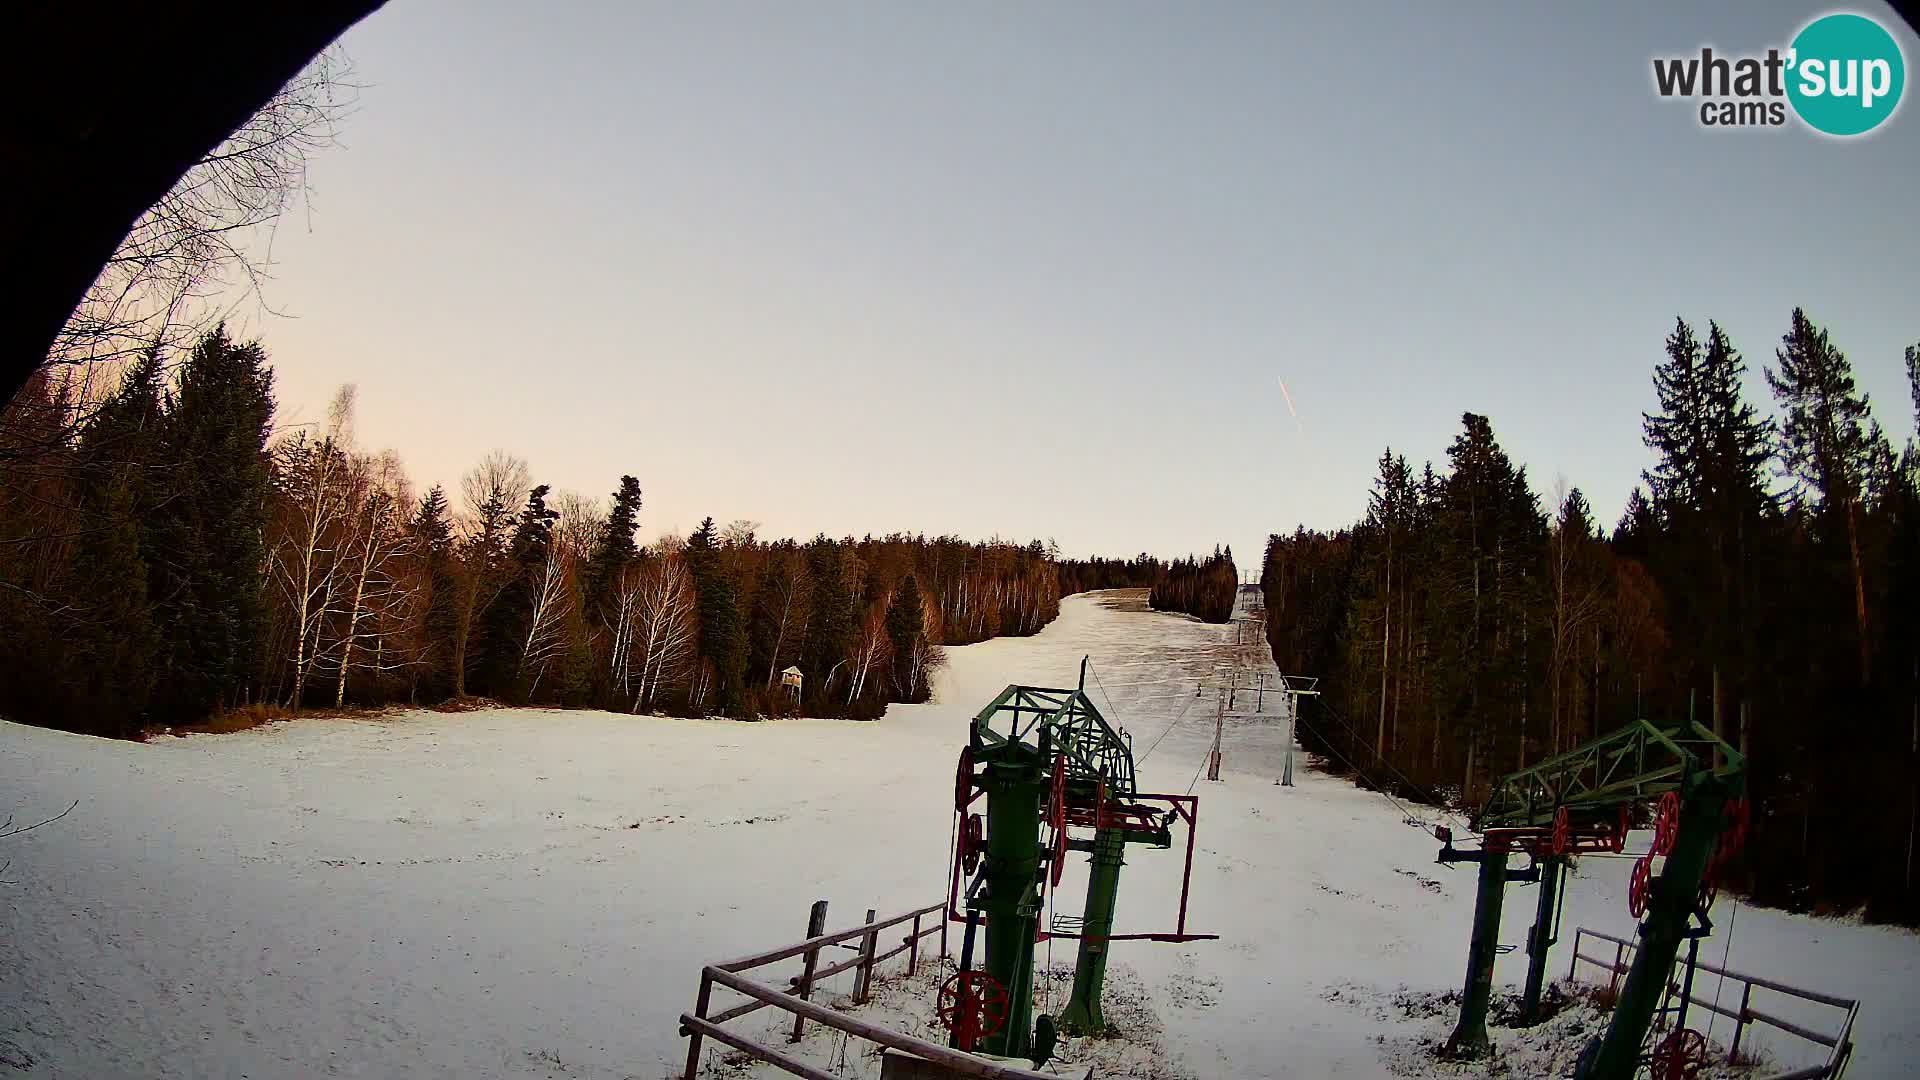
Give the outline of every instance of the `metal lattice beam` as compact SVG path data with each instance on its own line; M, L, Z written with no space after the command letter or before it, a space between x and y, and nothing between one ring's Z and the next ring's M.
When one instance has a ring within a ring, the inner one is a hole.
M1574 815L1590 814L1626 803L1641 802L1669 791L1679 791L1686 776L1703 773L1734 781L1744 773L1744 756L1704 726L1692 721L1664 731L1645 720L1639 720L1576 748L1499 779L1475 822L1478 828L1543 826L1551 823L1557 810L1564 805Z
M1090 791L1104 779L1109 797L1129 799L1137 794L1131 738L1113 727L1081 690L1010 685L975 717L975 729L983 746L1036 742L1044 731L1052 750L1066 758L1069 782Z

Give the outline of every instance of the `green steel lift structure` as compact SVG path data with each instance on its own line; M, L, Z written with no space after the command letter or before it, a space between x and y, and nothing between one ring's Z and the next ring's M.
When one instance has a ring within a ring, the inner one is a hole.
M1101 1001L1109 944L1116 940L1186 941L1218 937L1185 931L1187 888L1191 874L1198 797L1140 793L1129 735L1114 728L1085 695L1086 662L1083 658L1078 689L1010 685L974 717L957 769L955 855L949 887L948 918L967 924L959 972L942 988L941 1011L958 1049L1045 1061L1058 1031L1089 1035L1105 1029ZM1170 849L1176 821L1187 824L1186 862L1177 927L1173 933L1112 934L1125 848L1130 844ZM1051 938L1079 939L1073 991L1058 1016L1033 1019L1035 945ZM1041 925L1049 892L1057 886L1069 851L1089 852L1091 865L1085 909L1076 929ZM985 931L984 963L973 968L975 929ZM984 817L972 809L984 799Z
M1529 963L1522 1003L1522 1022L1537 1018L1563 867L1567 859L1585 852L1622 853L1635 805L1655 801L1654 850L1636 863L1628 905L1638 924L1639 946L1606 1034L1583 1053L1576 1080L1628 1080L1649 1057L1641 1050L1668 986L1681 943L1707 935L1713 871L1736 852L1745 835L1744 757L1709 729L1691 720L1667 731L1643 719L1499 780L1474 821L1483 841L1479 850L1455 850L1450 832L1440 827L1441 862L1478 862L1479 876L1461 1014L1446 1048L1460 1057L1478 1057L1488 1050L1487 1016L1506 883L1515 879L1540 883L1536 919L1525 944ZM1650 1055L1657 1074L1670 1067L1685 1045L1678 1030ZM1510 871L1510 855L1530 855L1530 867ZM1654 857L1664 856L1661 872L1653 874ZM1685 995L1676 1028L1684 1027Z

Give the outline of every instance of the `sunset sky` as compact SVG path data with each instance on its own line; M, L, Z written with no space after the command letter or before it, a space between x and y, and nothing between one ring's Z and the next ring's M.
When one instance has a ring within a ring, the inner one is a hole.
M1913 430L1900 351L1920 339L1920 120L1913 101L1872 137L1839 143L1797 127L1717 132L1651 90L1651 57L1783 45L1822 5L1343 5L1092 3L521 4L395 0L344 39L363 88L340 147L313 161L311 205L282 223L268 299L286 318L248 309L242 320L275 358L283 424L318 421L338 383L358 384L362 445L398 449L419 486L447 484L494 446L525 456L538 481L603 496L629 471L644 486L643 539L712 517L761 520L763 536L915 531L1055 539L1068 554L1187 553L1230 542L1246 572L1269 531L1341 526L1357 517L1382 447L1440 462L1465 409L1484 413L1543 494L1579 485L1610 524L1647 459L1638 418L1654 405L1649 374L1675 318L1718 319L1749 358L1753 395L1796 303L1833 332L1897 442ZM1898 33L1911 66L1920 44L1881 4L1863 5Z

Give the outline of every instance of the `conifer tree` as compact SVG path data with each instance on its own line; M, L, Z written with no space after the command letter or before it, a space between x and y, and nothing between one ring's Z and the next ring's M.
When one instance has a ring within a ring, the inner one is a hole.
M141 514L153 506L144 464L154 454L163 418L158 355L149 353L129 369L118 391L101 406L83 433L78 454L83 470L79 494L80 526L71 571L85 593L68 640L71 665L86 676L74 681L73 716L96 734L134 736L141 728L152 692L160 643L149 599L149 567L142 551Z
M635 539L642 499L642 493L636 477L624 474L614 495L611 508L595 539L583 572L582 589L586 615L595 624L603 624L611 607L616 583L622 570L640 555Z
M926 674L920 665L926 634L923 598L918 582L913 574L908 574L897 585L886 615L886 630L892 646L893 683L900 700L910 702L924 700Z
M517 518L508 548L509 579L496 601L487 609L483 675L479 692L503 697L522 698L526 692L519 679L526 637L534 615L536 589L540 587L537 575L547 560L558 513L546 505L549 485L534 486Z
M807 550L808 574L811 584L808 620L808 638L802 661L806 696L812 709L831 710L837 701L831 694L831 685L841 673L842 660L850 653L855 625L855 602L847 571L845 548L822 534L809 543Z
M458 585L454 538L448 503L443 489L435 484L421 499L410 527L416 547L424 564L423 578L427 592L423 633L424 645L417 682L433 700L452 694L452 670L455 635L458 629Z
M714 711L721 715L739 716L744 700L745 630L734 583L730 580L722 560L715 523L709 516L687 540L686 556L695 591L701 631L700 658L713 672L712 702Z
M1643 438L1659 459L1644 476L1653 493L1653 507L1664 525L1658 550L1650 552L1665 581L1693 586L1678 592L1682 650L1707 678L1713 729L1724 733L1729 698L1746 699L1754 666L1756 565L1754 547L1773 508L1763 472L1772 450L1772 429L1742 397L1743 360L1717 323L1711 323L1704 348L1683 320L1676 320L1676 331L1667 339L1667 359L1653 372L1660 413L1643 415Z
M169 722L197 721L213 711L257 697L256 681L265 626L264 569L266 565L264 531L269 475L266 441L273 413L272 372L258 343L237 344L219 327L200 341L181 367L177 389L162 428L163 490L148 519L150 591L163 645L155 694L159 717Z
M1794 484L1795 504L1815 521L1823 541L1845 547L1857 637L1860 684L1865 685L1871 677L1871 635L1862 547L1862 504L1875 457L1884 441L1871 417L1868 396L1856 390L1850 363L1822 329L1813 324L1802 309L1796 308L1777 354L1778 366L1764 372L1784 414L1779 456Z

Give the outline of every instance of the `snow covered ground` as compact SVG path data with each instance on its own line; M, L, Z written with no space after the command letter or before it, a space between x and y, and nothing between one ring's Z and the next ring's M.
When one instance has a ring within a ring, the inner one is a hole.
M1202 794L1190 927L1222 934L1220 942L1116 945L1116 959L1164 1029L1155 1037L1174 1073L1202 1077L1380 1077L1419 1074L1418 1045L1446 1022L1391 1007L1394 998L1455 990L1462 976L1473 871L1434 865L1435 844L1378 795L1300 768L1297 787L1276 787L1281 725L1250 714L1230 722L1223 782L1196 781L1212 731L1211 698L1195 699L1196 680L1258 645L1234 646L1232 629L1144 611L1136 596L1073 596L1043 634L953 649L931 705L895 708L879 723L801 720L754 724L522 710L291 722L244 733L125 744L0 723L0 804L27 823L80 803L65 819L1 843L0 1073L68 1077L668 1077L685 1055L676 1027L703 963L801 938L810 901L829 898L831 927L936 901L944 884L953 766L967 719L1009 681L1070 686L1082 653L1094 659L1090 691L1133 731L1144 787ZM1723 898L1704 958L1754 973L1864 999L1852 1078L1893 1080L1920 1067L1919 936L1740 907ZM1169 930L1174 917L1179 851L1129 853L1117 930ZM1572 883L1564 923L1626 934L1625 860L1586 859ZM1531 888L1510 891L1504 940L1519 942L1532 913ZM1813 1062L1817 1047L1761 1035L1779 1065ZM1500 980L1517 983L1525 962L1518 952L1501 959ZM779 1022L766 1010L739 1023L752 1032ZM1560 945L1551 974L1563 976L1569 953ZM1081 895L1073 867L1060 896Z

